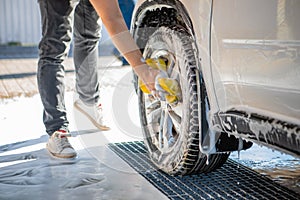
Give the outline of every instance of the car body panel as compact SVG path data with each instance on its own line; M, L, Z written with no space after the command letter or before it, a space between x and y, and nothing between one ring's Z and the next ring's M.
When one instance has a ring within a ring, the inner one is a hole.
M296 0L282 0L278 1L270 0L263 1L255 0L226 0L222 1L214 1L213 6L212 31L212 66L214 83L219 106L221 111L232 110L241 110L262 115L269 116L295 124L300 124L300 20L300 2Z

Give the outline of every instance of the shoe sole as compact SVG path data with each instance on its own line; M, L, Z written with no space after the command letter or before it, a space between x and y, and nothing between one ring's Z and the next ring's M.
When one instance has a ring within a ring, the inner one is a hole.
M99 124L86 112L78 106L76 102L74 103L74 107L88 118L93 124L95 126L100 130L102 131L106 131L110 130L110 128L106 126L103 126Z
M48 147L48 144L46 144L46 148L51 155L57 158L61 158L66 159L74 158L78 155L76 154L64 155L56 153L51 152Z

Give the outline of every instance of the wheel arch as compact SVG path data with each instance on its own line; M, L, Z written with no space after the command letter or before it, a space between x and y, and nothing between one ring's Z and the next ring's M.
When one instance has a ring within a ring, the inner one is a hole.
M193 38L194 34L194 30L192 22L185 7L180 1L176 0L154 0L152 1L146 1L137 8L133 14L131 26L131 32L135 40L141 49L143 50L145 46L145 43L148 39L151 34L160 27L165 26L169 27L175 25L179 25L184 28Z

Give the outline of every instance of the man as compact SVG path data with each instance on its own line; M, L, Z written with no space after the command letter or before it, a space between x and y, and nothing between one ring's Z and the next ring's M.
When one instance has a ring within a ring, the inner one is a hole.
M39 45L38 75L37 75L39 91L44 108L43 119L47 132L50 137L47 143L47 149L53 155L60 158L72 158L77 156L76 152L69 142L67 137L70 136L68 128L68 123L64 98L64 67L62 63L66 57L70 47L70 43L73 35L74 49L73 53L76 76L76 88L79 98L74 104L77 109L89 117L96 127L102 130L107 130L110 128L103 123L102 111L99 94L99 86L97 69L98 43L100 36L99 16L100 16L115 44L131 65L136 73L140 77L150 90L154 90L153 81L157 71L151 69L143 62L141 53L131 37L129 33L116 0L90 0L79 0L77 3L69 0L38 0L40 8L42 23L42 38ZM91 3L96 7L94 9Z

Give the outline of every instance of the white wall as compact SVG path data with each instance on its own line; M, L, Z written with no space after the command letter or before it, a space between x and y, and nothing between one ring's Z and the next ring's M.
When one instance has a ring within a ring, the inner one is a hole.
M40 17L39 10L37 0L0 0L0 44L3 44L14 41L15 42L20 42L24 44L36 44L40 41L41 33Z
M20 42L24 45L37 45L40 40L41 36L41 23L39 7L37 0L0 0L0 44L6 44L9 42ZM102 41L107 41L108 37L107 31L103 27L102 36Z

